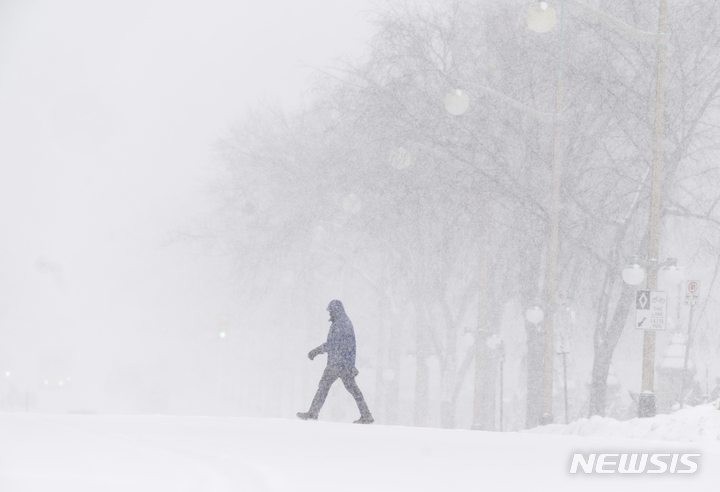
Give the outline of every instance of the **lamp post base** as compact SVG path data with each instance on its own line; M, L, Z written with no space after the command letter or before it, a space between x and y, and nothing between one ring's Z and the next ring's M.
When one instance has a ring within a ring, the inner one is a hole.
M640 393L638 397L638 418L648 418L656 416L655 394L649 391L645 391Z
M543 413L540 418L540 425L547 425L552 424L554 419L552 414L547 413Z

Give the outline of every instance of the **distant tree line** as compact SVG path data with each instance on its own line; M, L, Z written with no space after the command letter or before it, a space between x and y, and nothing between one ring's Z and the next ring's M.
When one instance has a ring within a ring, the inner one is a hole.
M378 328L374 357L377 400L390 423L398 420L400 358L408 352L415 360L413 423L425 426L431 403L427 358L439 360L441 425L454 428L459 396L472 378L476 353L482 353L486 428L494 428L497 353L486 340L507 330L507 307L522 311L536 298L544 298L554 127L473 89L473 84L484 85L540 111L553 112L559 32L540 35L525 27L523 3L454 0L446 2L387 2L373 15L376 30L363 59L339 61L318 75L308 107L291 114L272 108L259 108L247 114L220 143L222 173L215 192L223 207L212 225L219 248L232 255L249 304L284 297L301 304L305 295L342 272L372 291ZM569 5L565 9L564 87L559 285L585 317L575 336L592 340L592 368L583 413L605 415L607 380L613 354L631 313L632 289L619 276L628 255L647 251L656 46L641 42ZM720 225L718 156L720 116L720 4L682 0L670 3L663 176L663 245L687 237L686 258L699 257L716 267ZM525 426L536 426L540 418L544 337L542 327L524 321ZM646 0L608 0L601 8L629 25L648 31L657 30L657 4ZM446 94L458 86L470 93L471 107L463 116L453 116L442 107Z

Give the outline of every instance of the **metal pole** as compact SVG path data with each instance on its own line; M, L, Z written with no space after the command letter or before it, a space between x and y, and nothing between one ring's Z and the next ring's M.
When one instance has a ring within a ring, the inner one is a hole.
M500 432L503 432L503 418L504 396L504 379L503 374L505 355L504 342L501 342L500 347L500 407L499 424Z
M554 139L553 164L553 184L551 210L551 222L548 255L547 284L547 303L551 311L546 318L545 327L545 352L543 386L543 406L540 421L541 426L552 423L553 419L552 401L553 397L554 353L554 307L556 303L559 223L561 158L562 118L562 102L563 88L562 69L563 61L564 3L561 7L560 24L560 46L556 85Z
M709 401L710 397L709 388L709 371L708 364L706 364L706 396L705 400L706 402Z
M426 224L426 235L421 239L420 244L421 251L420 258L421 264L420 281L420 302L418 306L418 328L416 334L416 359L415 392L414 426L421 427L429 427L429 396L428 392L429 378L429 369L427 363L428 352L427 347L427 334L429 330L426 307L427 297L426 287L427 283L427 250L425 242L429 236L429 228Z
M484 376L483 365L485 362L485 337L487 333L487 318L488 266L487 251L486 246L488 242L489 234L489 226L485 198L481 202L482 226L480 260L480 274L479 297L477 328L475 339L475 364L474 387L474 397L472 430L480 430L484 429L482 402L482 396L484 388L483 381Z
M567 373L566 356L567 354L564 350L562 354L563 362L563 369L564 391L564 400L565 420L565 424L569 424L568 407L568 403L567 380Z
M679 401L681 405L681 409L683 408L685 399L684 397L685 391L685 382L686 376L689 357L690 348L692 343L692 324L693 316L695 305L691 305L690 310L688 324L688 334L685 346L685 352L682 376L681 383L681 389Z
M664 112L666 47L664 42L658 43L655 109L655 122L653 138L652 183L648 258L657 260L659 256L659 246L663 155ZM655 357L655 332L647 329L644 333L641 392L638 402L638 417L655 417L654 373ZM667 0L660 0L658 33L662 34L667 32ZM648 269L647 290L657 290L657 281L658 273L657 269Z

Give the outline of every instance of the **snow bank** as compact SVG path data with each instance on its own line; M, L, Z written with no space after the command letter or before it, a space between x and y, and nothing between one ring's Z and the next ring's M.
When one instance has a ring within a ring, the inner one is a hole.
M0 492L230 492L494 492L498 491L553 492L634 492L643 491L714 490L720 482L720 449L717 439L710 444L672 442L658 443L657 438L683 438L690 428L716 429L706 435L716 438L719 411L705 406L641 421L620 422L599 418L576 422L568 426L547 426L545 432L602 435L609 438L579 437L525 433L417 428L377 425L367 426L320 421L308 422L291 419L267 419L232 417L74 415L51 415L0 412ZM569 473L573 454L606 452L617 453L702 453L697 474L634 475ZM648 435L654 439L628 441L625 437Z
M698 442L715 443L720 446L720 400L713 403L685 408L669 414L659 414L652 418L636 418L631 420L623 421L595 416L588 419L583 418L566 425L555 424L534 428L523 432L539 434L571 435L575 436L609 438L623 438L688 442Z

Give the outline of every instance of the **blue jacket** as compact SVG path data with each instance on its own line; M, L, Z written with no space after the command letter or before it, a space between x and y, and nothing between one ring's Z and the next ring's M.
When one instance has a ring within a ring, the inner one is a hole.
M356 351L356 344L353 326L345 312L342 303L338 300L332 300L327 308L330 314L330 321L332 321L327 340L322 346L323 353L328 353L328 366L355 367Z

